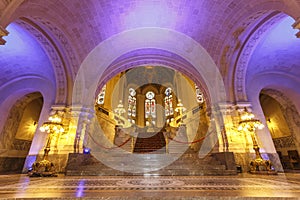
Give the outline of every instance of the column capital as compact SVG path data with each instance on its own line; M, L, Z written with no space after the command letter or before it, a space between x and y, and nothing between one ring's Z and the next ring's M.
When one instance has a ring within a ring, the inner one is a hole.
M7 42L1 37L7 36L9 33L7 30L0 25L0 45L3 45Z
M299 30L296 34L296 37L299 38L300 38L300 16L292 25L292 26L294 29L298 29Z
M252 112L252 104L249 102L236 102L235 106L234 106L236 110L240 113L244 111L245 109L245 108L250 112Z

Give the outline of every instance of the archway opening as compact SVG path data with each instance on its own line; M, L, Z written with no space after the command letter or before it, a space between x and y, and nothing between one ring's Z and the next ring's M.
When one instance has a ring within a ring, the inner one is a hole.
M300 169L300 165L299 148L297 144L296 136L294 134L293 126L295 126L294 122L288 114L287 109L291 105L287 102L280 102L276 99L276 95L269 95L267 91L260 94L260 101L266 120L267 126L271 135L274 145L278 154L284 170L289 170Z
M186 127L186 134L183 142L189 144L191 150L198 151L204 138L209 126L209 122L206 111L206 103L204 95L197 85L189 78L180 72L167 67L147 65L129 69L118 74L104 84L101 84L100 92L96 94L95 105L96 114L100 125L109 141L129 152L136 153L144 153L159 150L160 153L168 153L168 142L175 137L178 129L183 125ZM143 143L141 149L137 150L140 138L150 138L148 139L143 139Z
M16 101L16 102L11 108L4 127L1 133L1 139L0 148L5 150L5 154L1 154L0 161L1 166L0 168L0 172L18 173L22 172L23 165L30 149L33 138L36 131L42 107L43 107L43 98L41 94L37 92L28 94Z

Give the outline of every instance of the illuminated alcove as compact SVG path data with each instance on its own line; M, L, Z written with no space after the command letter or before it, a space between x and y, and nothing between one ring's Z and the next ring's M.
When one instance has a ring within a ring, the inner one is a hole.
M157 66L141 66L126 70L118 74L101 86L95 100L95 109L98 121L105 135L111 143L118 145L123 144L130 137L137 137L137 133L149 132L149 135L159 132L176 132L181 124L186 125L187 139L192 149L199 150L201 142L194 142L204 137L207 131L209 123L207 118L205 98L202 92L196 84L189 78L180 72L167 67ZM116 142L116 127L121 128L124 134L122 142ZM127 151L132 151L133 145L127 148L124 146Z

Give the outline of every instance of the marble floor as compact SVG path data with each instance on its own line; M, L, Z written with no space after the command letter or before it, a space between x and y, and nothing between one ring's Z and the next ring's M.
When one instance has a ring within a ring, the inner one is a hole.
M60 175L56 177L31 178L24 174L14 175L0 175L0 199L44 199L48 198L55 199L73 199L77 198L96 199L192 199L291 199L300 199L300 173L284 173L276 175L255 175L245 173L234 176L199 176L195 177L175 176L132 176L128 177L118 176L68 176Z

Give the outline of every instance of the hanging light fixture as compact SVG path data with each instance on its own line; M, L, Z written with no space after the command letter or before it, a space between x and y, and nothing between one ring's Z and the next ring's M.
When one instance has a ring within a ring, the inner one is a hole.
M121 124L121 117L126 111L123 104L122 105L122 100L120 100L118 106L117 104L117 108L114 109L114 112L117 116L118 114L117 118L118 124Z

